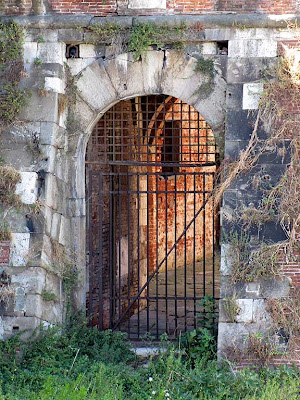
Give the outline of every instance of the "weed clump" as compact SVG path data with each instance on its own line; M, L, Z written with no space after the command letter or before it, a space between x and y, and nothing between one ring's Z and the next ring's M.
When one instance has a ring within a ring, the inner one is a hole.
M229 247L226 256L226 262L230 267L231 279L234 284L241 281L251 282L261 277L275 276L279 274L282 267L279 262L281 258L282 250L281 244L276 244L272 245L262 242L258 245L255 246L251 243L249 234L243 231L240 234L236 231L229 233L226 240Z
M82 318L75 318L67 328L56 328L42 329L36 332L36 336L25 344L18 335L6 341L0 341L0 377L2 390L0 400L64 400L68 399L77 400L181 400L185 399L196 400L233 400L284 399L295 400L298 394L300 379L297 371L286 367L280 368L276 371L269 369L262 369L258 372L253 370L240 371L237 375L228 365L219 363L215 358L215 340L209 331L204 329L186 334L180 339L178 344L164 343L156 355L150 357L145 366L145 360L139 360L131 350L130 345L123 334L109 331L101 332L95 329L87 328ZM287 397L282 397L283 392Z
M0 166L0 204L4 207L15 207L20 208L22 204L21 200L19 196L15 194L16 185L21 181L21 174L11 166Z
M12 20L9 24L0 24L0 60L1 64L0 69L0 84L2 95L1 93L0 112L0 127L13 123L16 119L22 107L23 107L27 104L30 93L26 90L21 90L18 86L21 79L24 75L23 66L23 29Z

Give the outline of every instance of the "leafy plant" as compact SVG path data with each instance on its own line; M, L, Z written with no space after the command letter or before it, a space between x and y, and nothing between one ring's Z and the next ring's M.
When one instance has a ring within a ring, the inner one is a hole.
M240 308L237 302L237 300L235 296L234 296L230 298L228 297L223 299L223 303L222 301L224 311L226 315L230 322L236 322L236 317L239 313L240 312Z
M206 59L203 57L199 57L194 68L195 72L201 72L203 73L212 79L213 79L214 75L214 63L212 59Z
M11 231L9 225L7 221L3 220L0 224L0 240L3 241L10 240L11 238Z
M212 334L216 335L217 331L217 325L218 317L216 300L211 296L210 295L206 295L200 301L201 312L200 310L198 313L198 325L202 328L209 330Z
M42 60L41 59L37 57L37 58L34 59L34 65L36 66L40 66L42 64Z
M196 361L204 357L208 359L214 358L217 349L216 342L216 338L208 329L204 328L196 328L198 329L186 333L182 336L181 340L181 344L184 350L187 357L190 361L193 366L195 365Z
M41 296L44 301L48 302L55 301L57 299L55 293L49 291L45 289L43 289L41 293Z

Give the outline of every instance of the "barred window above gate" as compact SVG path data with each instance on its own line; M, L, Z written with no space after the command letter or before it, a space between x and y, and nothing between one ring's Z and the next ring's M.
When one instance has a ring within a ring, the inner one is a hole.
M195 108L174 97L162 95L138 97L121 101L107 111L95 126L87 151L87 161L93 161L98 163L113 164L135 163L160 166L163 173L172 174L176 169L175 165L199 165L215 161L216 147L213 134L209 126Z

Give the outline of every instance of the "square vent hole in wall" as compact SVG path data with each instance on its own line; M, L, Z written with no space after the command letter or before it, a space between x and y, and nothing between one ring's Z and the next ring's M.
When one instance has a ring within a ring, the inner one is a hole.
M216 41L217 47L217 54L223 55L227 55L228 53L228 41L218 41L217 43Z
M67 44L66 47L66 57L67 59L72 58L79 58L79 44Z

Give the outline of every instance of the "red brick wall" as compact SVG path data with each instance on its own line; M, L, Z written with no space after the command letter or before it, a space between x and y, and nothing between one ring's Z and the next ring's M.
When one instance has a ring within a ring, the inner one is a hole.
M219 11L231 11L243 13L256 12L276 14L281 14L296 13L300 8L296 0L280 0L276 1L270 0L167 0L167 10L158 9L145 11L148 15L157 13L162 14L166 13L173 14L189 14L210 12ZM127 13L128 0L48 0L51 9L55 12L59 13L88 14L102 16L117 14ZM0 0L0 14L28 14L32 13L32 0ZM136 14L145 13L136 9ZM134 12L132 9L130 12Z
M10 241L0 241L0 266L6 266L9 264L10 246Z

